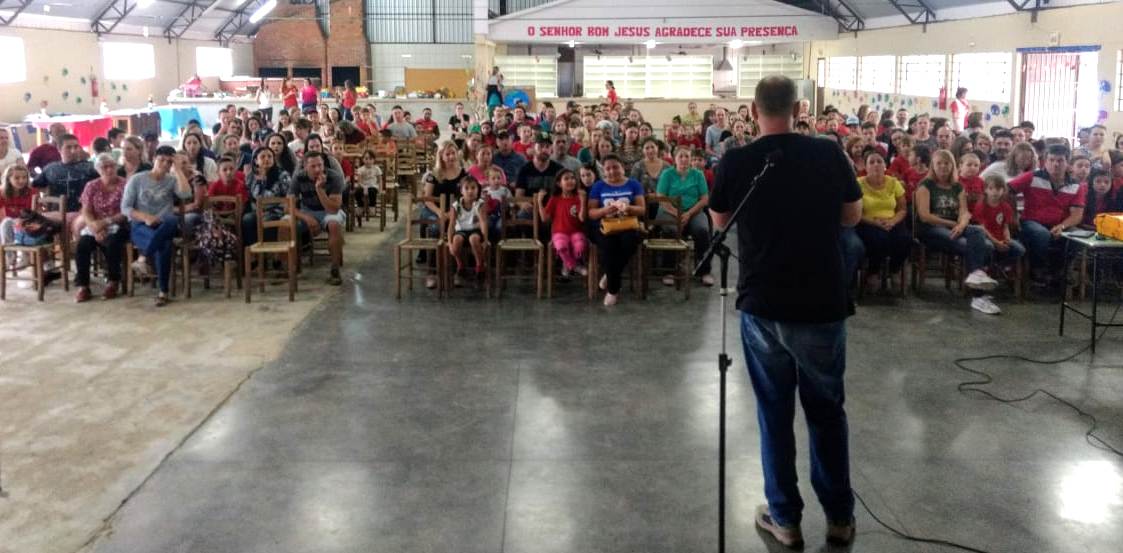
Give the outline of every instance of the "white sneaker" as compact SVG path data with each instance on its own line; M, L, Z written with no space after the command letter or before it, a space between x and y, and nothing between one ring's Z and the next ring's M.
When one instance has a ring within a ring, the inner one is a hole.
M964 282L965 285L969 288L977 290L992 290L997 286L998 282L992 278L984 271L979 268L968 275Z
M711 274L706 274L701 277L701 281L703 285L709 287L713 286L716 282L715 278Z
M996 315L1001 313L1001 309L993 302L990 296L979 296L981 297L976 297L971 300L971 307L980 312L991 315Z
M578 265L575 270L579 275L583 276L587 276L588 272L587 268L583 265Z
M560 275L562 279L569 279L571 275L571 271L568 269L563 268L561 271Z
M603 275L599 281L599 287L602 291L607 289L607 275Z
M131 265L132 270L141 278L149 278L151 274L149 267L146 260L142 259L138 259L133 261Z
M662 283L667 286L674 286L675 284L675 277L671 275L667 275L662 278Z
M429 275L426 279L425 284L428 289L432 289L436 288L438 284L438 280L436 276Z
M604 299L604 306L614 306L617 302L617 294L606 293Z

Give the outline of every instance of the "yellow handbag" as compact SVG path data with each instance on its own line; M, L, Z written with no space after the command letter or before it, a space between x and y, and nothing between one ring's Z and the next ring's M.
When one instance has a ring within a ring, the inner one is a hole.
M609 235L629 231L636 231L640 229L639 217L633 216L625 216L623 217L606 217L602 218L600 227L603 235Z
M1123 240L1123 213L1102 213L1095 216L1094 221L1095 228L1097 233L1103 236L1117 240Z

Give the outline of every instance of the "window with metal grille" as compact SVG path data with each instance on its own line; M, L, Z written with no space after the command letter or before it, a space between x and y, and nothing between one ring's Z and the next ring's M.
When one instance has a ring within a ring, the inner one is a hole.
M834 89L849 90L856 90L857 86L857 73L858 57L833 57L828 59L827 70L827 86Z
M896 66L897 56L887 55L879 56L864 56L860 58L858 85L858 90L874 92L895 92Z
M953 91L960 87L968 88L970 98L977 100L1009 103L1011 99L1012 61L1013 54L1009 52L996 52L994 53L976 53L956 54L952 56L952 69L949 90Z
M662 97L667 98L688 98L711 97L713 93L713 56L672 56L669 61L665 56L586 56L583 61L585 97L602 97L606 96L605 81L612 80L618 94L622 98Z
M917 55L901 56L898 67L897 90L900 94L935 97L939 95L939 89L945 86L946 80L946 55Z
M372 43L473 43L472 31L473 15L472 0L367 0L367 15L366 22L368 35Z
M802 55L797 53L789 54L767 55L743 55L739 57L738 72L738 96L748 98L754 96L757 83L765 77L773 75L782 75L795 80L803 78L803 64Z
M557 58L553 56L495 56L495 65L499 66L504 76L504 86L517 87L534 86L536 97L557 97Z

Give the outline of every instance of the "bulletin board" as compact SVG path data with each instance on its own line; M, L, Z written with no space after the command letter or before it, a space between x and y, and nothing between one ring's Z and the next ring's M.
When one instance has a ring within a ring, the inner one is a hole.
M450 98L458 98L463 96L471 77L470 70L462 68L452 69L405 68L404 80L406 92L427 91L436 91L443 88L448 88Z

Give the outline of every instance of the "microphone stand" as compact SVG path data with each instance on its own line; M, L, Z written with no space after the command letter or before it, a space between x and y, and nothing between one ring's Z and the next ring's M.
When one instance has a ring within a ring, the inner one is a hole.
M721 328L721 347L718 359L718 368L720 375L719 400L718 508L718 553L725 553L725 533L726 427L726 403L727 371L733 362L727 352L727 332L725 319L727 307L727 299L729 292L728 279L729 259L732 251L724 242L730 230L740 213L745 207L755 191L759 181L774 165L774 161L770 155L762 169L753 179L749 190L731 214L724 228L714 233L711 239L709 247L693 272L694 277L700 276L702 267L716 256L720 261L720 289L722 321Z

